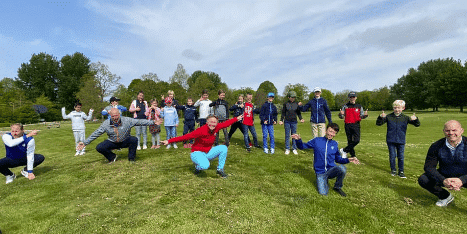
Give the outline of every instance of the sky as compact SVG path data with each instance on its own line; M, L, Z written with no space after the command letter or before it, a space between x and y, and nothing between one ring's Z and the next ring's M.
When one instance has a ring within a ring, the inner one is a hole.
M93 62L101 62L109 66L111 72L121 77L121 83L127 86L134 79L148 73L156 73L160 80L168 81L176 69L178 64L182 64L188 75L198 70L217 73L230 89L250 87L256 90L263 81L273 82L280 94L288 84L303 84L311 90L317 86L334 92L372 90L392 85L411 68L416 68L421 62L441 58L452 58L465 62L467 58L467 4L462 0L409 0L405 1L355 0L291 0L254 0L138 1L128 1L70 0L66 1L22 0L2 0L0 10L0 79L4 77L15 78L22 63L28 63L32 55L44 52L60 59L67 54L82 53Z

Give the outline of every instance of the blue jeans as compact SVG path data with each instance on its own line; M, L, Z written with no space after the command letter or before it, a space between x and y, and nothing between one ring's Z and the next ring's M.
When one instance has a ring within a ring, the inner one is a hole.
M389 153L389 159L391 171L396 171L395 161L396 155L398 159L398 164L399 172L403 172L404 170L404 154L405 144L391 143L387 142Z
M250 131L252 135L253 139L254 146L258 146L257 137L256 131L254 126L250 126L243 124L242 125L244 137L244 140L246 148L249 148L249 138L248 131Z
M143 137L143 145L147 145L147 126L134 126L136 132L136 136L138 140L138 143L136 144L140 145L141 143L141 134Z
M268 148L268 145L267 138L269 134L271 149L275 149L274 129L272 124L265 125L267 124L262 124L263 142L263 148Z
M322 195L327 195L329 190L328 181L330 179L337 177L335 183L334 188L339 189L343 188L343 181L345 177L346 173L346 167L343 165L340 165L333 167L327 171L323 174L318 174L316 175L317 179L317 185L318 193Z
M172 138L176 137L176 126L165 126L166 132L166 136L167 134L166 139L168 140Z
M297 122L290 122L286 121L285 123L284 121L285 135L285 147L286 149L290 149L290 139L291 135L296 133L297 127ZM294 139L292 139L292 145L293 149L297 149L296 144L296 140Z
M113 149L128 148L129 148L128 154L128 158L130 161L134 161L136 156L136 152L138 140L136 137L131 136L121 142L112 142L108 140L105 140L96 146L96 150L104 156L110 162L115 159L116 155L116 154L112 152Z
M228 149L227 146L223 145L219 145L214 147L207 153L205 153L201 151L196 151L191 153L191 159L194 164L195 164L195 168L198 170L204 170L208 169L210 165L210 161L218 157L219 159L217 170L222 170L224 167L226 161Z

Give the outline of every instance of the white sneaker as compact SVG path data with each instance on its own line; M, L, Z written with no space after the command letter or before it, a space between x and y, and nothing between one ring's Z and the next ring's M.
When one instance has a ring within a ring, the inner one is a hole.
M339 151L341 155L342 158L347 158L347 153L345 152L344 151L342 147Z
M85 153L84 149L83 151L80 152L79 155L84 155Z
M173 144L173 148L176 149L179 147L174 143Z
M288 149L286 149L285 152L286 155L289 155L290 154L290 150Z
M141 150L141 146L139 144L137 147L137 150Z
M171 148L171 144L168 144L166 148L166 149L170 149Z
M14 173L12 173L14 174L10 176L6 176L6 184L10 184L9 183L13 182L13 181L16 177Z
M298 153L296 149L295 148L292 152L294 153L292 154L298 155Z
M76 151L75 155L73 156L78 156L80 153L80 151Z
M26 170L25 172L23 168L21 171L21 173L24 177L28 178L28 173Z
M264 153L268 154L269 153L269 149L268 148L264 148Z
M451 202L455 199L454 198L451 193L448 197L449 198L443 199L439 199L436 203L437 206L441 207L445 207Z
M273 148L271 148L270 153L273 154L275 153L275 149Z
M147 149L147 145L143 145L143 148L141 149Z

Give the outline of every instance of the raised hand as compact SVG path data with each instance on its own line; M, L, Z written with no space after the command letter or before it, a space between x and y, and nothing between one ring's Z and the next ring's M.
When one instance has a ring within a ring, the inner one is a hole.
M385 119L386 115L384 111L383 109L382 112L380 115L383 119L384 117Z
M302 106L302 102L299 102L298 105L301 106Z
M345 115L344 110L340 109L340 115L344 115L344 113Z
M365 114L367 117L368 113L368 109L367 108L364 112L364 116Z
M412 119L410 120L416 120L417 118L414 112L413 114L410 118Z

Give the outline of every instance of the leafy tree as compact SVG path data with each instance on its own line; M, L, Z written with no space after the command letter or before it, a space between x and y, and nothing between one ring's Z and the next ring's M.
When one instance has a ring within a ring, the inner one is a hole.
M437 88L438 89L434 89L435 95L441 100L443 100L443 104L453 106L460 107L460 111L463 112L463 108L467 103L467 99L463 97L467 97L467 71L466 67L462 66L461 60L455 61L443 70L439 75L438 80L434 83Z
M199 71L200 70L196 71L189 77L187 81L189 87L187 91L191 94L193 94L195 90L192 90L194 85L199 84L198 79L203 77L207 79L205 81L210 83L209 86L214 88L211 89L216 91L217 94L217 90L222 87L223 89L225 84L224 82L223 84L219 75L213 72L209 72ZM199 90L199 87L195 87L198 88ZM209 93L212 94L212 92Z
M328 107L332 110L336 110L335 102L335 98L333 93L329 90L325 89L322 89L321 93L321 97L325 99L326 99L327 103L328 103ZM314 98L314 93L312 92L310 92L308 98L308 100L310 100Z
M299 102L304 102L304 103L308 101L309 90L307 86L299 83L295 84L288 83L284 89L284 90L283 94L286 98L289 91L295 91L297 95L296 101Z
M348 102L348 95L350 91L351 90L342 90L344 91L337 92L335 96L335 109L336 109L340 110L343 106L344 105Z
M268 81L263 81L259 86L256 92L260 92L264 94L265 93L267 99L267 94L271 92L275 94L276 97L278 94L277 88L275 86L272 82ZM274 103L278 103L275 99Z
M383 87L378 89L376 89L371 93L370 97L370 101L371 105L366 108L373 110L391 110L392 108L392 104L393 100L391 100L391 98L390 89L386 86Z
M39 121L39 116L34 110L32 106L33 105L24 105L20 107L15 109L12 115L13 115L15 119L10 122L17 122L25 124L36 123Z
M173 76L170 77L169 80L170 83L177 83L181 85L185 90L188 90L189 86L188 84L188 80L190 77L186 72L182 64L178 64Z
M141 80L150 80L156 82L156 83L160 81L157 75L158 74L152 73L151 72L147 74L144 74L141 76Z
M99 96L101 98L101 102L103 102L104 97L110 96L114 90L116 88L120 85L119 82L121 78L121 77L114 74L110 72L109 67L99 61L96 63L91 63L91 70L95 73L95 77L96 87L101 92Z
M73 108L76 101L76 94L82 86L82 76L90 72L90 60L85 56L81 53L77 52L72 55L67 55L63 57L60 61L60 67L61 75L58 80L58 88L57 92L58 98L59 103L69 109Z
M107 102L103 102L101 96L103 92L99 89L98 83L93 72L83 75L82 83L83 83L82 87L76 96L80 101L83 105L82 110L88 113L89 109L93 108L95 110L94 114L96 117L100 115L101 110L109 104Z
M54 121L58 121L62 119L61 112L61 110L52 102L46 97L43 95L39 96L41 97L36 98L34 105L42 105L46 107L47 108L47 112L46 113L38 114L40 119L43 119L48 122Z

